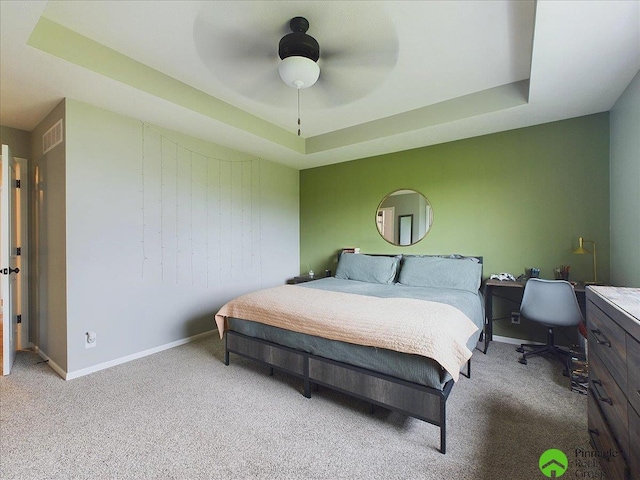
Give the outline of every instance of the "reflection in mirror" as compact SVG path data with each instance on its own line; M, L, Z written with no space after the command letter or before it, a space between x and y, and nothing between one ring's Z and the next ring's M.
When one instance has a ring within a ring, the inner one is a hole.
M401 215L398 217L399 221L399 244L404 246L405 245L409 245L412 243L413 223L413 213L408 215Z
M387 242L400 246L407 246L419 242L428 232L432 224L433 216L431 205L424 195L416 191L404 189L395 191L386 196L379 205L376 214L376 222L379 233Z

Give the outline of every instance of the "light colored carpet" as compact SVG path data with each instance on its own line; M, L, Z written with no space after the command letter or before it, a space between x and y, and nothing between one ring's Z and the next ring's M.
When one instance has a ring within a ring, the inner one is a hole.
M562 449L573 463L576 448L588 449L586 397L570 391L567 377L562 377L559 364L543 358L531 359L526 367L518 363L514 346L493 342L487 355L474 351L471 380L461 376L448 401L448 449L446 455L439 454L439 430L432 425L378 408L371 414L366 403L321 387L309 400L302 395L302 381L277 372L270 378L266 368L232 354L230 367L223 364L223 343L216 337L211 337L70 381L62 380L33 352L19 352L12 374L0 380L0 478L5 479L145 479L288 478L437 479L544 479L537 466L540 453L549 448ZM575 477L579 469L570 463L567 478Z

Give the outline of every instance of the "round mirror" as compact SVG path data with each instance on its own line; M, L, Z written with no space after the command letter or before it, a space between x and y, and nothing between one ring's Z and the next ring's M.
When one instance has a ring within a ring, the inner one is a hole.
M387 242L399 246L408 246L419 242L430 230L433 220L433 214L431 206L426 197L415 190L401 189L390 193L382 200L377 209L376 216L376 225L379 233Z

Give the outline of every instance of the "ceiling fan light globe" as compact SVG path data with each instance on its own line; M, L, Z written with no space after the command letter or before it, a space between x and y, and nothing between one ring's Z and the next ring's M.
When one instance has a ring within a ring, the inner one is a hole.
M311 59L300 56L291 56L282 60L278 68L280 76L284 83L290 86L298 89L302 89L310 87L315 84L319 77L320 71L319 65Z

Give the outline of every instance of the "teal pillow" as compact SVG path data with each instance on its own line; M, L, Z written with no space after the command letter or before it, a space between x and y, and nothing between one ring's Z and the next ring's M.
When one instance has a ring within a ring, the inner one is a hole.
M372 283L391 284L395 282L396 277L401 256L390 257L386 256L373 256L361 254L343 253L340 257L337 268L335 278L360 281Z
M482 264L476 259L471 257L465 258L451 258L431 256L417 257L406 256L403 260L399 274L398 282L403 285L425 287L446 288L464 290L476 293L480 287L482 278Z

